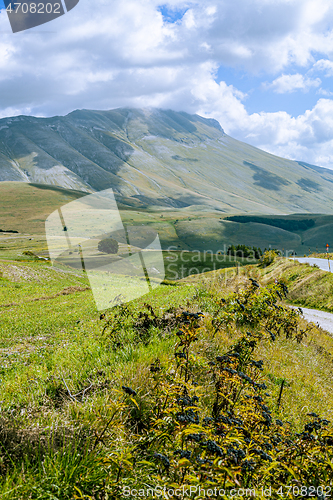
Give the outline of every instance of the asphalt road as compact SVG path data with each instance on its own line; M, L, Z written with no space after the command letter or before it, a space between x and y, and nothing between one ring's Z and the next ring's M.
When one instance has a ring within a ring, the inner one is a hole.
M327 331L333 334L333 314L318 310L312 309L302 308L304 316L307 321L316 323L322 328ZM315 264L321 269L328 272L331 270L333 273L333 263L330 259L330 269L327 259L313 258L309 258L305 257L303 258L297 257L294 259L302 263L308 263L311 265Z
M328 260L326 259L314 258L302 257L304 258L299 257L295 257L295 260L299 261L301 263L308 263L312 265L315 264L321 269L325 271L329 271L333 272L333 261L330 260L330 268L329 270Z
M308 321L317 324L323 329L327 331L333 335L333 314L323 311L301 307L303 314L304 318Z

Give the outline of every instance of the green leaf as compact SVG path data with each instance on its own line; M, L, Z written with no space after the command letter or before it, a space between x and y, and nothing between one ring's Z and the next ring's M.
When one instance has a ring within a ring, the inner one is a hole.
M192 465L192 464L188 459L184 458L183 458L179 460L178 465L180 467L188 467Z

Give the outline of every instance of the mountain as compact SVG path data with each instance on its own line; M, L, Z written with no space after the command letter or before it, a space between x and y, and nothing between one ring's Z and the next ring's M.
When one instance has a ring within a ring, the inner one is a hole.
M63 117L41 118L22 116L0 119L0 181L14 181L53 185L85 192L91 192L112 188L124 206L140 209L184 209L199 213L215 211L227 214L248 213L252 214L333 213L333 171L301 162L292 161L275 156L232 138L225 133L217 121L181 112L157 109L118 109L109 111L77 110Z

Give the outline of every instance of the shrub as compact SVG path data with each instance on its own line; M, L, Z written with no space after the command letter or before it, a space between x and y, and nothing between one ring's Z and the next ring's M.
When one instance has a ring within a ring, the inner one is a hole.
M260 259L263 253L261 249L262 248L252 247L243 244L239 244L236 246L232 245L228 247L227 254L227 255L240 257L244 258L248 258L249 257L255 259Z
M241 223L256 223L274 226L291 232L296 231L304 231L310 228L315 226L315 220L311 219L284 219L274 218L255 216L230 216L225 218L225 220Z
M109 254L116 254L118 251L119 246L117 241L111 238L105 238L98 243L98 250L101 252Z
M273 263L278 255L274 250L267 250L269 251L265 251L265 252L261 258L260 261L262 267L266 267Z
M290 310L276 303L288 294L286 285L280 282L264 287L251 278L251 284L243 290L220 300L216 313L203 321L211 323L213 337L232 324L243 332L236 342L223 352L205 351L199 346L203 328L202 313L181 312L173 355L163 362L157 359L150 365L150 382L148 390L123 386L124 397L116 403L118 411L127 416L127 427L130 434L130 447L119 453L111 453L108 461L102 460L111 469L111 479L107 485L113 499L121 499L124 488L147 489L159 485L167 489L170 500L176 500L178 494L173 491L186 488L183 498L202 499L200 488L209 491L215 488L226 491L215 498L228 499L228 491L233 488L272 488L272 498L280 499L282 487L288 489L303 486L302 495L311 496L311 492L321 492L322 484L327 488L332 485L333 431L329 421L311 412L301 432L297 432L285 418L282 410L277 412L269 394L263 370L264 361L256 357L258 346L263 342L278 342L282 336L300 341L306 332L300 330L299 318L300 311ZM114 438L110 427L110 438L104 431L106 425L101 423L102 432L96 444L105 444ZM283 383L277 404L280 405Z

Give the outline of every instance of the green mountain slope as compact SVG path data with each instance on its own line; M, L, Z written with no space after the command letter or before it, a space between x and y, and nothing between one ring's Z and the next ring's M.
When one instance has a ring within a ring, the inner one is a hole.
M4 231L9 230L15 230L20 232L29 234L45 232L45 221L49 214L60 207L85 195L86 194L81 192L57 187L39 184L32 184L16 182L0 182L0 230Z
M123 203L134 208L159 209L176 208L199 212L218 211L228 214L242 213L273 214L302 213L333 213L333 171L303 163L279 158L227 136L216 121L180 112L152 109L118 109L111 111L75 111L64 117L40 118L21 116L0 120L0 181L16 181L46 184L88 192L112 188Z
M226 251L229 245L246 244L252 246L259 246L263 249L270 246L291 253L295 251L301 256L309 250L325 252L327 242L333 248L333 215L309 214L300 214L281 216L227 216L218 211L210 211L197 212L191 208L167 209L135 209L124 203L117 202L123 222L127 226L147 225L158 231L163 249L213 251ZM0 230L19 231L20 235L0 233L0 250L8 248L8 241L14 241L25 250L40 251L40 238L36 239L36 249L33 241L28 244L33 246L27 248L28 234L45 235L45 221L49 214L60 207L86 194L87 193L47 185L18 182L0 182ZM41 236L43 241L42 248L46 250L45 236ZM184 262L188 262L185 254Z

